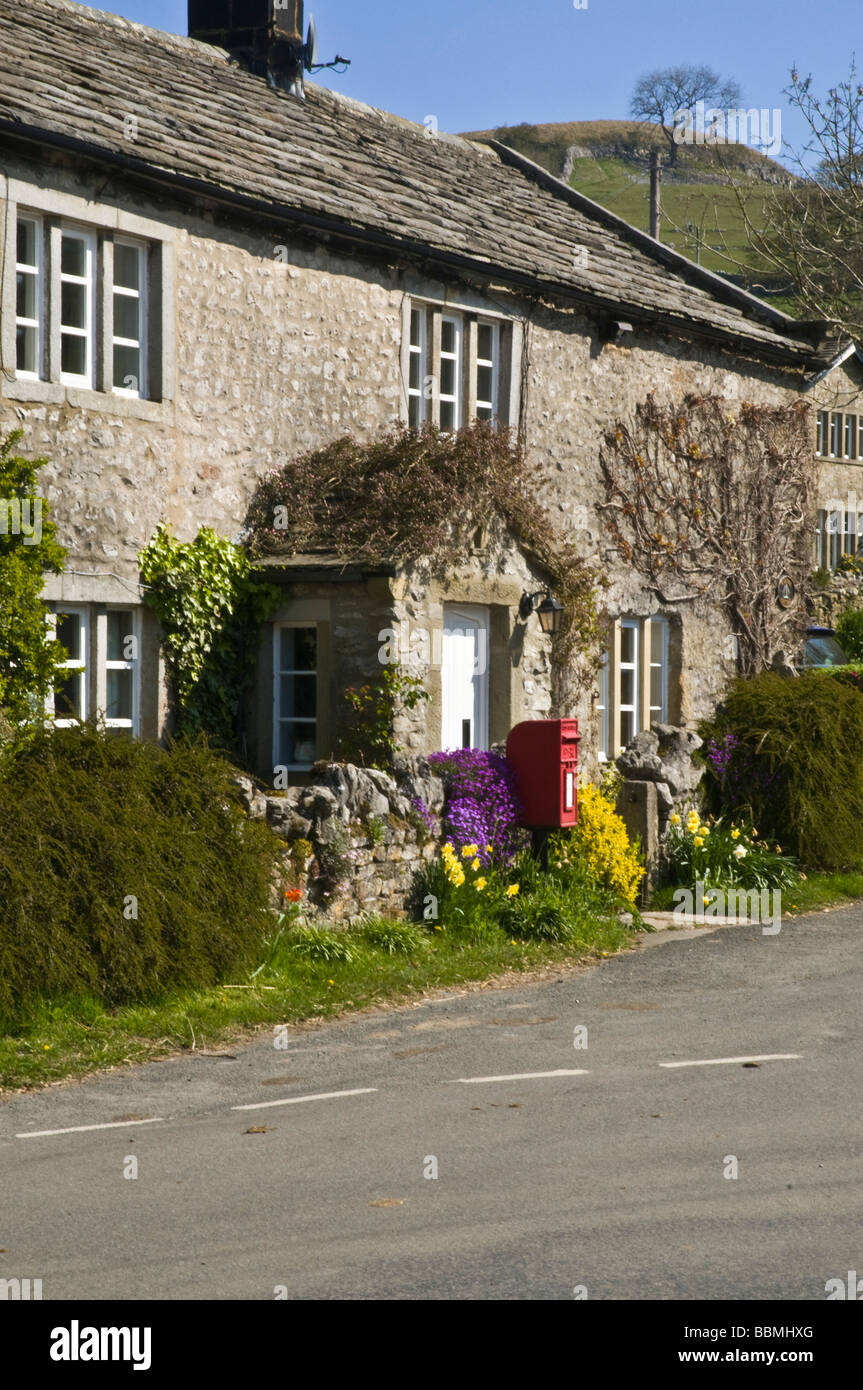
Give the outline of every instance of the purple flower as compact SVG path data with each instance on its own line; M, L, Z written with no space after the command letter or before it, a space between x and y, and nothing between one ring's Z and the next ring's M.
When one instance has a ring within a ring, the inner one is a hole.
M514 775L506 760L497 754L475 749L442 751L431 755L427 761L438 768L445 782L446 794L444 821L448 834L458 846L477 844L481 864L508 863L525 842L526 836L519 826L520 807L516 793Z

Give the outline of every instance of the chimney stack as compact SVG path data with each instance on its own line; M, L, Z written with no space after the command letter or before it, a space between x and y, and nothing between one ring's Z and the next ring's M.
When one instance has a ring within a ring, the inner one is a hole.
M224 49L256 75L265 76L270 84L303 97L304 46L304 0L188 0L188 28L190 37Z

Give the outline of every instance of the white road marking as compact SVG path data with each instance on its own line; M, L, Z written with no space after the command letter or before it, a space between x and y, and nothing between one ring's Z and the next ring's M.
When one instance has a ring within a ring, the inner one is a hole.
M344 1097L377 1092L378 1088L358 1088L358 1089L289 1097L272 1101L249 1104L231 1107L232 1110L246 1111L307 1102L311 1101Z
M590 1074L586 1069L558 1069L558 1070L530 1073L514 1074L453 1079L449 1084L472 1084L490 1082L502 1082L563 1076L574 1076Z
M657 1064L661 1067L671 1069L698 1066L755 1062L763 1062L777 1060L784 1060L801 1059L802 1054L763 1054L690 1061L672 1062L661 1062Z
M114 1122L22 1133L16 1134L15 1138L24 1139L54 1136L65 1134L86 1132L164 1122L160 1116L148 1119Z

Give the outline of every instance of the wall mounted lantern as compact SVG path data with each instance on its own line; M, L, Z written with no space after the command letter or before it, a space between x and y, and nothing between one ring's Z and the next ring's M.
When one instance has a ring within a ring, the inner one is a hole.
M550 589L537 591L533 594L524 593L520 601L519 610L520 617L526 621L533 611L537 611L542 631L549 635L556 635L560 630L564 606L552 596Z

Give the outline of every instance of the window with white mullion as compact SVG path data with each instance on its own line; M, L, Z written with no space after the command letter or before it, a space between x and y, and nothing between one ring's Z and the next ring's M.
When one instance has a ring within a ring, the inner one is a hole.
M650 688L649 723L664 723L668 721L668 651L669 629L668 620L661 616L650 619Z
M19 217L17 221L16 264L16 367L18 376L27 379L39 379L42 374L44 298L43 287L43 270L42 223L37 217Z
M603 649L601 656L601 663L598 675L599 687L597 705L597 713L599 725L599 742L598 757L601 762L607 761L609 757L609 750L611 741L610 730L609 671L609 650Z
M100 654L104 684L103 714L106 727L125 729L135 732L138 720L138 639L135 615L132 610L109 609L105 617L104 637L100 636L100 644L105 643Z
M848 459L857 459L857 416L852 414L846 414L844 417L844 429L843 452L844 457Z
M54 637L66 650L67 656L54 689L48 712L55 724L61 727L69 727L85 720L88 714L87 683L87 658L89 639L89 628L86 609L70 609L52 616L50 624Z
M463 321L459 317L441 316L441 340L439 374L439 386L440 426L442 430L457 430L462 424L462 377Z
M146 249L142 244L118 239L113 244L113 326L112 339L113 361L113 389L115 394L143 398L146 394L146 342L147 320L146 283Z
M60 295L60 379L63 384L92 387L94 382L94 340L95 238L92 234L63 227L61 232Z
M312 766L317 756L317 686L318 674L317 629L315 625L286 624L275 626L274 673L275 682L274 697L275 714L274 727L274 766L283 766L292 769L306 769Z
M428 398L426 390L426 383L428 375L427 334L427 314L425 308L414 308L410 311L410 330L408 376L408 420L411 427L419 427L428 417Z
M815 452L818 457L825 456L828 452L829 412L821 410L817 412L816 427L816 447Z
M619 700L620 732L620 743L624 748L641 729L640 708L639 650L640 624L639 619L622 619L620 625Z
M500 343L500 326L496 323L479 320L477 328L476 400L476 414L478 419L495 420L498 416L498 410Z

